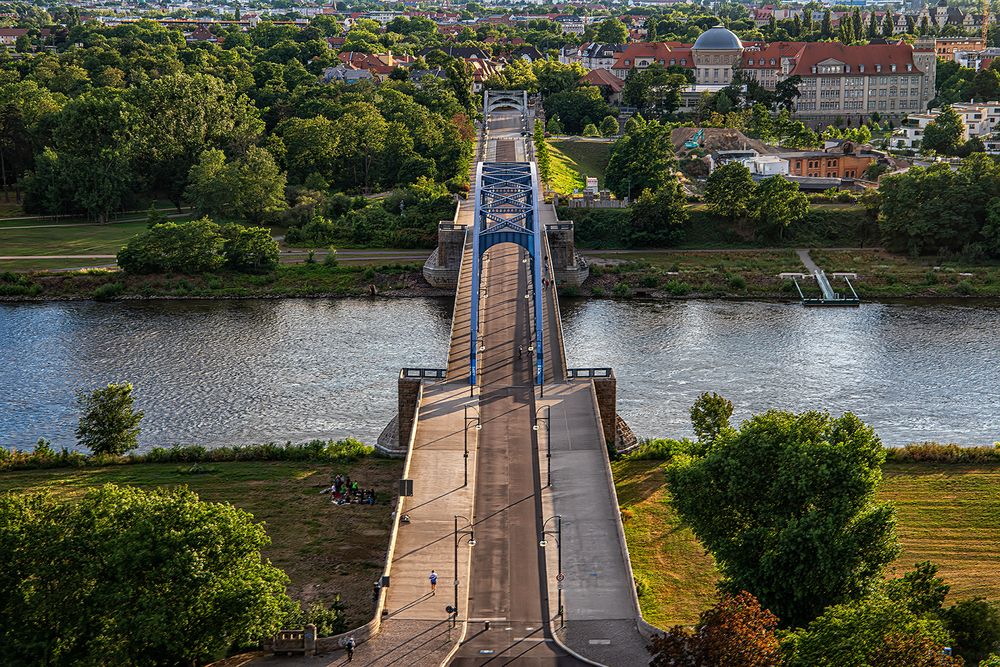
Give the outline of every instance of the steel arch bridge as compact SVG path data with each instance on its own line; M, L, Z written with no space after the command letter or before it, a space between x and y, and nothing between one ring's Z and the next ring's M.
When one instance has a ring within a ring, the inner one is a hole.
M525 115L528 111L528 95L526 91L522 90L507 91L503 90L486 90L484 93L484 111L487 116L494 112L507 109L515 111Z
M529 255L535 325L534 336L535 383L539 385L543 384L544 354L542 343L542 270L541 235L544 231L540 222L537 168L534 162L489 162L477 164L473 230L470 367L469 384L475 386L477 379L479 309L482 277L482 256L489 248L500 243L514 243L525 249Z

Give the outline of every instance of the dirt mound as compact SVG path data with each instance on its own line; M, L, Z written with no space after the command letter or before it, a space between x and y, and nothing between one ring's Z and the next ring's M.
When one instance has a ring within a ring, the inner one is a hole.
M704 128L704 135L700 141L700 148L710 151L723 150L735 150L752 149L763 155L779 154L780 149L748 137L738 130L729 128ZM684 142L690 140L701 128L682 127L672 130L671 139L676 152L686 152Z

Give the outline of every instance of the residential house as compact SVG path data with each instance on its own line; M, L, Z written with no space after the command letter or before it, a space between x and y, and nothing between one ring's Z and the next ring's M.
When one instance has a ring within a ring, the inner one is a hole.
M624 87L624 81L605 69L596 69L590 71L579 80L581 84L596 86L600 89L605 100L611 104L617 106L622 104L622 91Z

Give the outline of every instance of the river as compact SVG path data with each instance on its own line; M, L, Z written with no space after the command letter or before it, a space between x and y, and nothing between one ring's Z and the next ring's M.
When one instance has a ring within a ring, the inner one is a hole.
M0 305L0 445L27 447L43 436L58 446L73 446L77 411L73 392L114 381L130 380L136 387L137 406L144 411L142 447L180 443L227 444L354 436L372 442L395 411L396 375L402 366L442 367L445 361L451 303L440 299L358 300L174 301L123 303L69 302ZM641 437L691 435L686 410L702 390L718 391L735 403L737 420L767 409L852 411L875 427L887 445L926 440L981 444L1000 440L1000 344L1000 308L994 306L866 304L856 309L806 309L797 305L759 302L683 301L662 303L590 300L564 304L564 329L570 366L612 366L618 378L619 410Z

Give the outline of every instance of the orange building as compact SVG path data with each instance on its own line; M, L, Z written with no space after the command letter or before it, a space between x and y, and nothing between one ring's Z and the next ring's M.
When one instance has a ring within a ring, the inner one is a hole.
M847 151L842 151L840 147L834 148L837 152L815 151L808 151L784 154L780 156L789 161L789 175L799 176L835 178L861 178L864 172L877 159L874 155L866 154L853 150L853 146L846 144Z
M970 38L966 37L956 37L952 38L939 38L935 39L935 53L938 58L942 58L948 61L954 60L954 55L956 51L981 51L985 49L985 45L981 39Z

